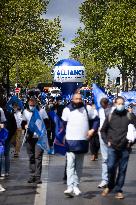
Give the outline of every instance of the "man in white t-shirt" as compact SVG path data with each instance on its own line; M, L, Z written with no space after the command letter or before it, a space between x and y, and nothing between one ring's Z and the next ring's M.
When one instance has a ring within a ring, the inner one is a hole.
M84 154L88 152L88 139L93 136L94 132L98 129L99 123L99 119L94 109L93 109L88 105L85 107L82 101L82 97L79 93L75 93L73 97L72 102L63 110L62 117L62 121L63 119L65 126L66 124L66 132L67 158L67 190L63 191L66 196L73 196L73 192L76 196L81 194L81 192L78 187L83 165L84 155ZM94 123L93 124L92 129L89 130L89 119L94 119Z
M43 150L36 144L38 140L38 137L36 133L32 133L28 128L29 123L33 113L33 109L34 110L36 106L36 102L35 99L30 99L28 103L29 105L29 109L25 109L23 113L22 122L22 128L24 129L28 129L27 132L27 140L26 138L27 152L29 157L30 171L30 177L28 181L28 183L34 183L40 184L42 183L41 178L42 164ZM48 120L48 118L47 114L45 110L41 108L37 108L39 109L39 113L41 118L44 122L46 125L46 121Z

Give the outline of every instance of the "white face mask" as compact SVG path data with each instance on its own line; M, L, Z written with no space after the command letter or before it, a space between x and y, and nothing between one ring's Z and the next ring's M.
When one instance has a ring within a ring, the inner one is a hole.
M120 112L124 111L125 109L125 105L116 105L116 110Z
M30 111L33 111L35 107L36 106L29 106Z
M63 105L63 102L61 101L57 104L62 105Z

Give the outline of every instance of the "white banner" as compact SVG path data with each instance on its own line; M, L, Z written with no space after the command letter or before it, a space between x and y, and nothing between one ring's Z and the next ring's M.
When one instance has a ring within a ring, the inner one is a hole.
M55 66L53 74L54 76L54 82L84 82L85 78L85 70L84 66Z

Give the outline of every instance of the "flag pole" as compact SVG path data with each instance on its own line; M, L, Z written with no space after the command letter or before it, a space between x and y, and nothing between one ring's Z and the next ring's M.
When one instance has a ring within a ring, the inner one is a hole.
M27 132L28 132L28 128L27 128L22 142L21 148L22 148L26 140Z

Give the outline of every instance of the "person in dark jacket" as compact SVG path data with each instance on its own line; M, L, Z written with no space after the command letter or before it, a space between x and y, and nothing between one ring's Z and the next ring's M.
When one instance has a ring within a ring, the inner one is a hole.
M90 147L91 157L91 161L99 160L98 159L98 154L100 146L99 138L98 131L98 129L94 134L92 138L90 140ZM92 101L92 105L91 106L95 111L96 112L97 112L96 109L94 102L95 101ZM93 124L93 120L90 120L90 124L94 125Z
M132 115L125 109L124 100L125 99L120 96L116 98L115 103L115 110L106 118L104 123L101 129L102 136L106 136L106 139L103 139L108 146L108 160L107 164L108 168L108 183L107 188L103 189L102 196L107 196L109 192L113 190L114 188L115 194L116 192L115 198L119 199L123 199L124 197L122 189L123 186L125 181L127 167L129 158L130 148L127 138L126 139L129 124L134 124L134 120ZM117 171L118 168L118 173Z
M6 106L6 100L3 100L1 103L1 105L2 107L6 118L5 127L9 132L8 137L5 142L5 148L4 153L5 161L4 165L5 163L5 177L8 177L9 176L10 168L10 148L12 139L16 131L17 127L16 121L14 115L14 113L7 111Z

